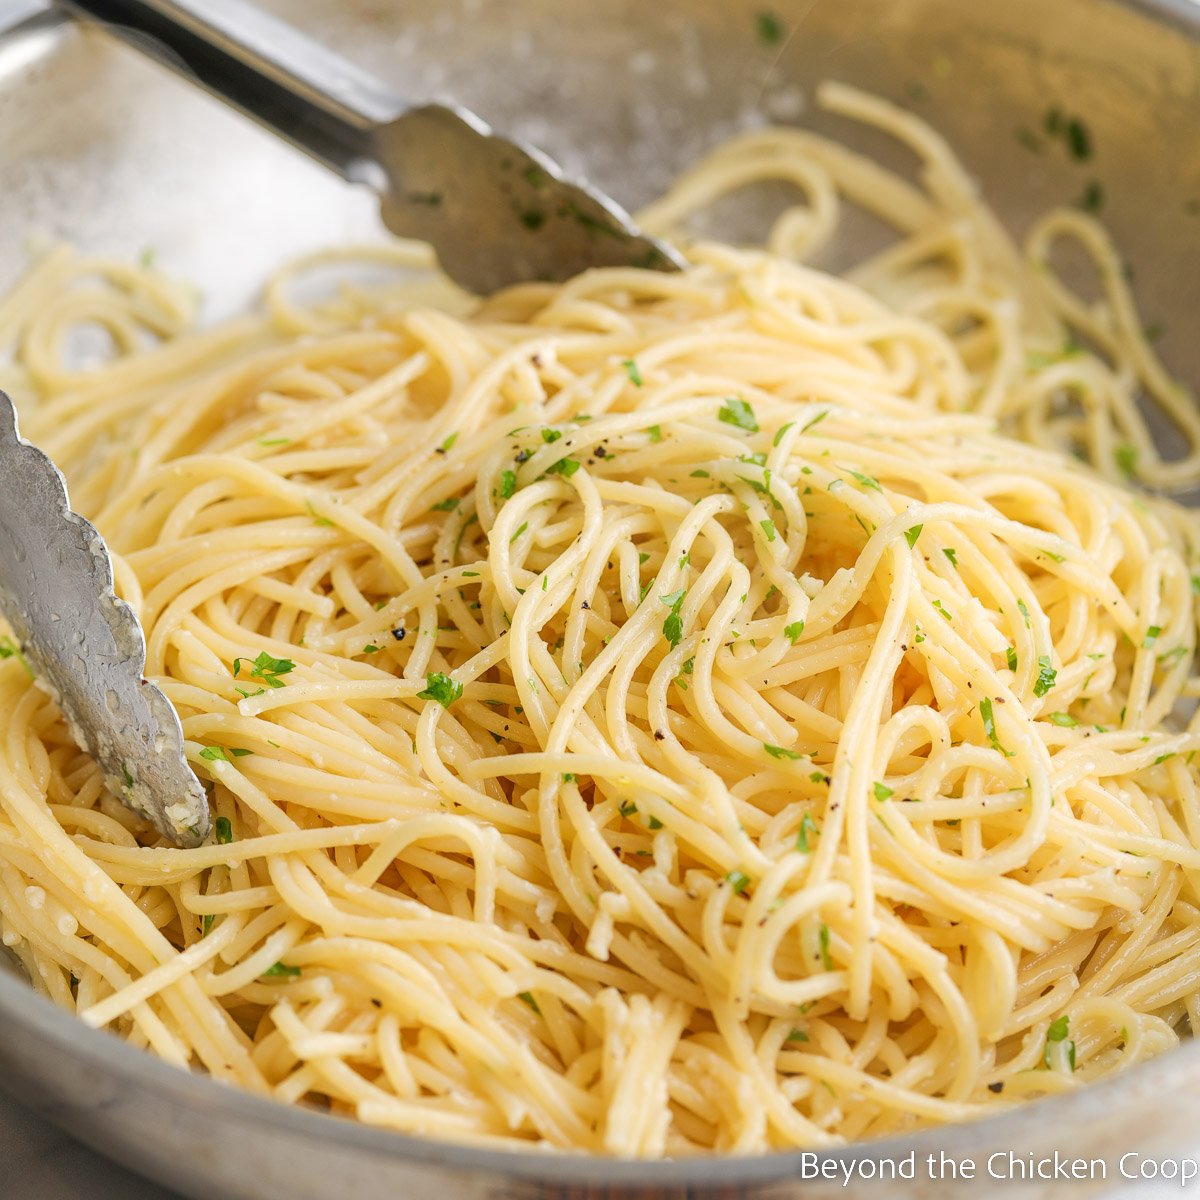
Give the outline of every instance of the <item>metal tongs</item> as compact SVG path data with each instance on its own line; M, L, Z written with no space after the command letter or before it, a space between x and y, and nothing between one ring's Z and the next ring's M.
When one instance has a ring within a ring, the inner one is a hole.
M685 264L672 247L642 234L626 212L605 195L579 181L569 181L556 163L530 145L497 135L480 117L457 105L409 103L378 80L244 0L62 0L70 10L104 23L110 32L240 109L350 182L367 185L380 193L383 223L395 234L430 242L444 271L466 289L483 295L524 280L564 280L590 267L631 265L674 270Z
M555 162L528 145L499 137L477 116L455 105L409 105L376 80L243 0L69 0L68 6L238 107L348 180L378 190L384 223L396 234L431 242L446 273L477 294L526 280L561 280L594 266L631 265L668 270L684 265L674 249L641 233L623 209L582 182L569 182ZM70 509L64 478L45 455L19 437L15 406L0 392L0 613L14 630L32 672L60 704L77 742L101 763L110 790L177 846L196 846L208 836L211 822L205 790L185 760L180 719L163 692L144 678L145 640L134 612L114 596L112 563L98 531Z

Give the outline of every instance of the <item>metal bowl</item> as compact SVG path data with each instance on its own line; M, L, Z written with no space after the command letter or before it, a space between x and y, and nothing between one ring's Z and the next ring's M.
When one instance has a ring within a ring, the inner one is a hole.
M271 0L270 6L415 96L450 95L547 149L633 207L655 195L679 169L724 135L764 118L812 124L896 161L895 151L876 137L803 109L816 80L839 78L908 103L948 135L1010 227L1020 231L1036 212L1102 185L1106 219L1128 255L1147 322L1166 321L1165 356L1192 383L1200 377L1200 339L1192 334L1200 294L1200 10L1187 0L839 0L772 0L787 37L769 45L755 32L765 0L624 0L566 6L557 0ZM0 1079L33 1107L92 1145L191 1197L244 1199L348 1197L781 1197L845 1194L838 1172L914 1160L909 1193L1002 1190L1025 1171L1027 1155L1101 1161L1084 1172L1097 1188L1134 1173L1150 1159L1187 1154L1200 1112L1200 1045L1191 1043L1112 1081L973 1124L821 1154L645 1163L470 1149L397 1135L311 1112L284 1109L177 1070L73 1020L0 971ZM307 249L380 235L371 198L338 184L289 150L125 49L52 16L42 16L0 41L0 287L16 277L32 240L47 236L132 257L152 246L167 269L200 283L212 318L246 303L274 264ZM1086 164L1024 149L1014 131L1036 127L1052 104L1087 119L1097 152ZM763 216L760 207L723 211L717 234L744 237ZM37 10L37 0L6 0L0 21ZM973 1166L948 1177L937 1155Z

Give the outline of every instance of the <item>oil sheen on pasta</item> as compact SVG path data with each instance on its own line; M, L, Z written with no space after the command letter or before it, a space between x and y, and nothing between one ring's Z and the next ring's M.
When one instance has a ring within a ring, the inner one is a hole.
M1200 811L1194 755L1197 525L1192 512L1128 487L1127 474L1165 490L1199 475L1195 409L1148 349L1109 238L1088 214L1053 211L1016 247L933 131L888 104L830 85L822 102L893 133L922 161L917 184L804 131L755 131L719 148L644 217L668 233L723 194L759 180L788 179L804 196L774 227L769 253L695 243L684 275L610 269L473 303L434 276L424 248L394 244L367 257L418 268L416 283L300 306L289 297L302 263L271 284L266 316L191 333L188 295L157 271L51 253L0 312L26 431L65 468L74 500L118 552L117 584L146 624L149 670L180 710L194 767L211 785L217 840L192 852L161 846L110 796L7 640L0 666L0 907L4 938L53 1000L160 1056L286 1103L313 1103L379 1126L462 1141L647 1157L821 1146L969 1118L1086 1084L1169 1048L1198 1013ZM842 279L800 265L833 237L845 204L865 206L896 228L894 245ZM1077 241L1096 263L1099 296L1077 297L1044 264L1060 239ZM69 365L70 331L88 321L106 326L118 353L89 370ZM1182 457L1162 462L1133 404L1139 393L1178 426Z

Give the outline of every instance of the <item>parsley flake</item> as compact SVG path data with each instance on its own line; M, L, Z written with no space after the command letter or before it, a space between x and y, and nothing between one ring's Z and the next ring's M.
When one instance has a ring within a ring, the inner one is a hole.
M271 977L294 978L299 977L302 972L300 967L290 966L281 962L277 962L262 973L262 977Z
M1033 688L1034 695L1040 698L1047 694L1055 685L1057 671L1052 667L1050 657L1042 654L1038 659L1039 673Z
M817 832L817 827L810 814L805 813L799 827L796 840L796 849L802 853L810 853L812 848L812 838Z
M795 760L799 760L805 757L803 754L783 747L767 743L763 743L764 750L772 757L778 759Z
M432 700L440 704L443 708L448 709L463 695L463 685L444 673L435 672L427 675L427 687L417 694L417 699Z
M289 674L295 669L295 664L292 660L274 657L264 651L251 661L245 658L235 658L232 667L233 678L239 677L243 663L250 662L247 671L250 678L258 679L271 689L278 689L286 686L282 676Z
M735 894L739 895L744 893L750 884L750 878L745 872L735 869L727 874L725 878L730 885Z
M719 419L723 422L733 425L745 431L753 433L760 430L752 408L745 400L737 397L729 397L724 399L718 414Z

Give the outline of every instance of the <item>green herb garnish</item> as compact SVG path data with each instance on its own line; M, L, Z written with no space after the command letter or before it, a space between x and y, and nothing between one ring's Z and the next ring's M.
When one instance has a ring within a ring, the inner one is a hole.
M235 659L232 666L233 678L239 677L243 663L249 662L248 677L262 681L268 688L277 689L286 686L282 676L289 674L295 669L295 664L292 660L274 657L263 651L252 661L240 657Z
M206 746L200 750L200 758L209 761L220 761L231 762L230 756L241 757L253 754L252 750L241 748L226 748L218 746Z
M741 870L735 869L727 874L725 878L730 885L735 894L744 894L750 883L750 879L748 875Z
M417 699L432 700L440 704L443 708L448 709L463 695L463 685L445 674L436 672L427 675L427 687L417 694Z
M811 838L817 833L817 827L810 814L805 813L802 819L797 833L796 848L799 852L807 854L811 852L812 846Z
M1012 752L1006 749L999 741L994 720L993 702L991 698L984 697L980 702L979 709L985 733L993 749L1008 757L1014 756Z
M778 16L771 12L763 10L757 13L755 17L755 28L759 40L766 45L778 45L784 38L784 27Z
M1039 673L1033 688L1034 695L1040 698L1046 695L1055 685L1056 677L1056 670L1052 667L1050 657L1042 654L1038 659Z
M683 629L680 611L685 595L685 589L680 589L667 595L660 596L660 600L669 607L670 612L663 624L663 634L673 650L678 645L683 635Z
M747 402L740 398L730 397L724 399L718 414L720 420L751 433L759 431L759 427L752 408Z
M805 757L803 754L786 748L764 742L763 745L765 751L772 757L778 759L795 760L799 760Z
M300 967L290 966L281 962L277 962L262 973L262 977L271 977L294 978L299 977L303 971Z

